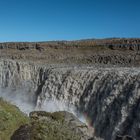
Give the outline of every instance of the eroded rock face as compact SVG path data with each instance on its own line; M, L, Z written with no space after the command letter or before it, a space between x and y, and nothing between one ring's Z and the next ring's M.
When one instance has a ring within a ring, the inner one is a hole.
M19 96L22 103L22 107L24 103L32 105L33 108L47 110L48 104L49 101L58 102L56 105L56 109L60 110L64 110L67 104L67 108L74 106L76 110L78 110L83 113L86 117L91 126L93 126L95 136L100 137L106 140L110 140L115 139L116 135L129 135L136 139L140 138L140 85L140 68L121 68L115 67L110 68L86 67L71 66L67 67L63 66L48 66L36 65L29 63L25 62L13 61L9 60L0 61L0 81L1 89L13 91L9 92L7 98L11 97L11 98L15 99ZM60 102L65 104L60 108Z
M78 120L73 114L66 112L59 112L51 113L43 112L39 111L41 112L32 112L30 113L31 123L28 125L21 126L13 135L11 138L11 140L71 140L89 140L94 139L92 133L86 125Z

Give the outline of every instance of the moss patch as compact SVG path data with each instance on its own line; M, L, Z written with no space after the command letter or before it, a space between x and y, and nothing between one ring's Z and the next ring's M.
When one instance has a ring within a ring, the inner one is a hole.
M9 140L14 131L20 127L18 126L24 125L22 124L28 123L29 120L27 116L24 116L26 115L22 113L16 106L12 105L9 103L5 101L4 102L2 98L0 98L0 140Z
M41 111L30 112L31 123L30 121L30 126L31 132L30 130L31 135L31 139L34 140L66 140L80 140L80 136L78 136L75 132L71 130L67 123L65 123L64 118L64 113L60 112L56 112L52 113Z

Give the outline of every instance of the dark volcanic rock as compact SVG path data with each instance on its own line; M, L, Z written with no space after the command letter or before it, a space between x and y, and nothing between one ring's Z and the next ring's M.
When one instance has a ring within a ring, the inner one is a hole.
M127 136L123 136L117 135L115 139L116 140L136 140L130 136L126 135Z
M27 124L25 125L20 126L20 128L14 132L13 137L12 135L11 140L32 140L30 139L30 135L31 127Z

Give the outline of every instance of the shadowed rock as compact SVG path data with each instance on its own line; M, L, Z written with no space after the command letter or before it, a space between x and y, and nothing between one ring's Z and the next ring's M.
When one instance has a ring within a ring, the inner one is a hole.
M130 136L127 135L123 136L117 135L115 139L116 140L136 140Z

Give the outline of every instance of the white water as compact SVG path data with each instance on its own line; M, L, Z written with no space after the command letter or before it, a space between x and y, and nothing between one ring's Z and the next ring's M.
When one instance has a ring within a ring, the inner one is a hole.
M39 109L49 111L55 111L64 110L77 113L76 109L82 109L87 115L92 120L91 123L94 127L96 131L97 136L100 136L108 140L117 133L119 134L128 133L137 138L137 135L133 129L139 129L140 123L139 118L140 110L139 106L140 98L140 68L97 68L93 67L89 68L79 68L75 69L69 68L54 68L40 67L24 63L19 63L19 68L17 68L17 62L9 62L0 62L0 81L1 91L0 95L14 103L22 110L28 113L34 109L38 110ZM127 125L131 129L125 129ZM83 116L79 118L84 118ZM130 124L130 120L132 121Z
M68 103L62 101L50 99L44 101L44 103L42 103L41 107L35 107L31 101L30 101L28 97L28 93L25 91L23 90L25 89L20 89L13 91L10 89L4 89L0 88L0 97L14 105L15 105L23 112L28 115L29 115L30 112L35 111L43 111L50 112L63 111L67 111L71 113L72 113L79 118L79 120L83 122L83 123L87 123L86 120L83 115L82 115L78 113L77 113L76 109L73 105L69 105Z

